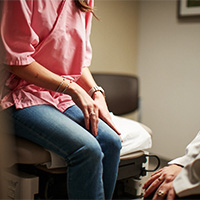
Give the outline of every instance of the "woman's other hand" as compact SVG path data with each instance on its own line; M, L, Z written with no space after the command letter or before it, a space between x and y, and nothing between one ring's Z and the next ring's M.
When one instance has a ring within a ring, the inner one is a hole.
M91 100L93 100L98 109L98 117L100 118L106 123L119 135L120 135L119 131L116 128L113 123L109 112L108 109L104 96L100 91L93 92ZM84 90L88 92L91 88L97 85L88 67L84 67L82 71L81 77L78 79L77 84L81 86ZM95 118L97 117L96 112L95 114L96 116L93 116L93 118ZM73 99L75 103L77 103L74 97ZM81 108L80 105L79 107Z
M98 91L93 94L93 98L95 102L99 109L99 117L106 123L120 136L121 134L116 128L111 118L111 116L108 109L105 99L104 95L99 91ZM122 142L122 139L121 140Z

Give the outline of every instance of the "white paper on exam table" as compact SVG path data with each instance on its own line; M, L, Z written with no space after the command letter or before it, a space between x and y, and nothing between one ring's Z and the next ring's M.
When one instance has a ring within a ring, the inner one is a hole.
M121 137L123 141L122 144L122 148L120 154L120 156L124 156L123 155L132 153L136 151L149 149L150 148L152 147L152 142L151 135L143 128L141 124L133 120L128 119L123 117L116 116L112 114L111 115L112 119L114 124L121 134Z

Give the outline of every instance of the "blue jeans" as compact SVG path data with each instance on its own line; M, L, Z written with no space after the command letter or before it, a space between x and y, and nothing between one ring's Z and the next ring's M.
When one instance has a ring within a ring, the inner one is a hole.
M52 106L48 105L38 105L22 109L16 109L12 106L12 115L15 133L17 135L32 141L56 153L65 159L68 165L67 170L67 182L69 199L93 199L91 200L99 199L111 199L115 186L118 170L118 166L120 158L121 141L119 137L106 123L99 119L99 125L98 134L96 138L88 131L84 127L84 117L81 110L76 105L69 108L63 113Z

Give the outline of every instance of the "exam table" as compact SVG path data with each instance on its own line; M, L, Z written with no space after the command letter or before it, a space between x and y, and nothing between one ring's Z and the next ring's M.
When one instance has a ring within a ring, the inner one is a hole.
M40 146L24 139L17 137L15 139L15 152L17 156L17 160L10 164L11 166L15 166L15 168L11 167L8 171L9 186L8 189L8 199L61 199L63 194L63 199L67 194L65 193L66 183L65 178L66 168L48 169L43 163L51 162L51 157L50 153ZM93 73L94 78L98 84L105 90L107 104L110 111L115 115L124 117L125 114L135 112L139 112L139 81L137 76L117 74ZM159 158L153 155L149 155L144 149L121 156L120 160L118 178L114 198L121 198L127 190L126 185L131 180L137 181L149 171L153 171L157 169L159 165ZM156 169L150 170L148 168L148 157L155 157L158 161L158 165ZM140 125L152 136L152 130L143 124ZM141 194L136 191L136 196ZM59 187L55 187L58 185L59 183ZM55 196L60 195L62 196Z

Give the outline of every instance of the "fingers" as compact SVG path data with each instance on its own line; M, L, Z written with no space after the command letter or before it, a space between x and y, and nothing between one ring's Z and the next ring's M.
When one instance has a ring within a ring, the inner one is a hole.
M77 106L81 109L84 115L85 124L85 128L89 131L91 127L92 134L95 136L97 136L98 128L98 123L99 111L98 107L92 98L88 95L86 91L77 84L73 82L70 86L69 90L69 95L71 95L72 99Z
M119 136L122 143L123 141L123 140L120 134Z
M159 187L154 196L152 200L161 200L165 199L170 200L174 200L176 196L175 190L174 189L172 183L164 185L160 187Z
M162 188L160 187L156 192L152 200L160 200L164 199L166 195L166 191Z
M99 116L98 109L95 109L95 111L91 111L89 114L90 123L92 134L96 137L98 133L98 124Z
M100 118L107 124L119 135L121 135L121 134L117 128L115 126L111 118L109 111L105 110L107 111L105 113L101 112L100 114Z
M152 181L150 185L146 190L144 194L144 198L145 197L149 196L152 192L154 192L161 184L163 182L158 179L154 180L156 181Z
M143 196L146 197L147 197L155 191L156 191L154 195L153 200L162 200L166 198L167 196L167 200L174 200L176 195L173 186L173 181L176 176L176 175L182 168L179 169L179 168L172 166L167 166L157 171L153 174L151 176L149 180L144 184L143 189L145 189L146 190Z
M171 189L170 189L167 196L167 200L174 200L176 196L175 190L173 188Z
M161 176L157 178L154 182L153 181L149 187L148 187L143 196L146 197L148 197L152 192L156 191L152 199L153 200L161 200L165 199L170 200L174 200L176 195L173 185L173 181L170 182L166 181L164 176L162 174Z
M93 97L94 100L98 106L99 110L99 118L100 118L107 124L118 134L121 140L122 141L123 141L121 137L120 137L121 133L119 131L115 126L111 118L111 116L108 109L105 99L105 97L100 93L95 93L95 95Z
M160 183L161 180L161 183L164 179L164 175L162 174L163 170L163 168L153 173L151 176L146 182L143 186L143 189L146 189L150 186L148 185L152 185L150 184L155 181L157 178Z
M122 135L121 134L117 128L116 128L111 119L107 118L103 121L105 121L118 135Z
M156 173L156 175L155 173L153 177L152 175L149 179L149 181L148 179L144 185L143 184L143 189L147 189L149 186L150 185L155 181L156 181L157 185L160 181L160 177L159 179L160 175L160 173Z
M109 112L107 110L106 114L102 114L100 111L100 118L107 124L119 135L121 142L123 142L123 140L121 136L121 134L117 128L115 126L112 120Z
M96 107L94 103L93 105L88 106L84 108L83 112L84 114L85 126L87 130L90 130L91 129L92 134L96 137L98 133L98 127L99 115L99 111L97 107L97 105Z
M153 192L163 183L164 179L164 177L158 173L159 174L156 174L152 177L144 184L143 189L147 189L146 190L144 194L144 197L147 197L148 196Z
M151 176L153 176L157 174L160 174L163 170L163 168L153 173Z

